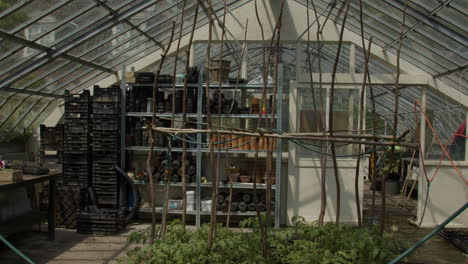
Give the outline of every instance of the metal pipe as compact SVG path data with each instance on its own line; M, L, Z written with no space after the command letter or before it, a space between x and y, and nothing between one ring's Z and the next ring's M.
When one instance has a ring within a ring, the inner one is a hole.
M440 231L449 223L464 211L468 206L468 202L467 202L441 224L420 240L415 244L400 255L388 263L389 264L395 264L402 260L404 258L409 255L422 245L432 237Z

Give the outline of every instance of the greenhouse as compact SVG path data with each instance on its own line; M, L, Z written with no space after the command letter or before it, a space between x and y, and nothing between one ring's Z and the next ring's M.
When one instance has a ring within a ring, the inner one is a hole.
M266 264L331 263L468 263L468 127L468 32L468 2L461 0L51 0L0 0L0 263L156 263L262 263Z

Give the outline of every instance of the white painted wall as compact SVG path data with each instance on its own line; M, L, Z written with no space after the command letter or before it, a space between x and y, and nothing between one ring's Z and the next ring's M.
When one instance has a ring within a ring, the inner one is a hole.
M444 161L435 178L432 182L430 188L429 197L425 214L422 222L421 227L434 227L440 224L468 201L468 187L463 181L448 161ZM418 224L421 218L424 206L426 201L427 181L420 178L418 185L418 210L417 214ZM468 228L468 211L465 211L452 221L447 227L460 228ZM428 177L431 178L437 168L438 161L428 161L425 163ZM468 162L456 162L457 166L466 178L468 175Z
M290 225L292 216L303 216L308 222L317 221L319 216L321 203L320 199L321 189L320 177L321 173L320 164L319 160L304 162L297 161L290 152L288 169L287 204L287 224ZM354 182L356 159L342 160L338 160L341 194L341 198L340 223L357 224L357 215L355 197ZM327 204L325 216L325 221L335 221L336 217L336 189L332 161L328 158L327 167L327 178L326 182L327 194ZM361 169L361 176L359 182L359 186L361 209L362 214L363 172ZM294 149L291 145L295 143L290 143L290 150Z

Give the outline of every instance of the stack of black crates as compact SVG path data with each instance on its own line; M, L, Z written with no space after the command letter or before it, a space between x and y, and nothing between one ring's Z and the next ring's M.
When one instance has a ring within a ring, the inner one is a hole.
M64 96L65 104L64 124L60 126L63 132L63 143L61 147L63 151L62 166L62 180L59 185L57 191L57 200L56 225L60 227L75 228L77 219L76 214L79 208L80 202L79 198L80 188L90 186L90 177L91 165L90 161L91 155L91 125L90 121L91 113L91 96L89 91L85 91L81 94L71 94L66 90Z
M44 125L40 125L40 149L41 161L48 164L52 160L49 158L53 158L54 163L58 164L62 163L63 159L63 147L64 129L63 125L60 124L54 127L48 127ZM55 154L49 154L49 152L53 153Z
M53 167L56 169L62 170L61 164L63 160L63 149L64 127L62 124L60 124L54 127L48 127L44 125L40 125L40 154L41 162L49 167ZM47 211L48 205L48 188L49 182L48 181L41 183L40 202L40 211ZM58 181L59 185L61 182L61 178Z
M63 185L70 187L86 187L90 185L90 176L91 140L91 125L90 121L91 113L91 94L86 90L81 94L70 94L67 90L65 93L65 105L64 128L64 138L63 177Z
M77 213L77 231L80 233L103 234L114 234L122 231L125 225L125 215L123 210L119 201L121 183L120 178L115 167L120 165L120 106L121 98L120 89L117 85L109 88L102 88L94 85L92 101L92 137L91 141L93 146L92 153L91 187L88 191L92 190L93 194L88 196L88 200L93 200ZM94 198L89 199L90 196Z
M114 166L120 166L120 104L121 96L119 86L113 86L109 88L101 88L98 86L94 86L92 105L93 109L92 119L93 133L92 142L93 146L92 167L92 186L96 193L97 203L100 208L107 208L118 209L119 203L119 177Z

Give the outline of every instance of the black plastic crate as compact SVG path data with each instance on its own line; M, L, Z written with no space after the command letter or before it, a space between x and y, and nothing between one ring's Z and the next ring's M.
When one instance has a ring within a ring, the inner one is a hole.
M82 173L89 172L90 170L90 164L88 163L79 163L71 162L73 163L64 162L63 165L63 171L66 172L70 171L71 172Z
M77 118L72 116L74 115L68 115L71 114L77 114L81 116L81 118L84 118L86 116L90 117L89 116L91 112L91 106L89 102L84 102L86 103L80 102L65 102L65 117L70 117Z
M118 233L124 230L125 226L125 214L123 209L101 209L95 212L90 212L79 210L77 213L77 232L85 234L107 234L109 235Z
M110 163L119 165L120 163L120 155L118 152L114 152L108 153L110 152L97 151L93 151L92 154L92 159L94 163Z
M68 111L66 110L65 114L64 112L64 117L66 122L71 122L78 119L88 120L91 116L91 114L89 110L86 111L88 112L78 112Z
M115 141L120 142L120 135L121 137L120 131L115 130L107 131L102 131L94 130L92 134L92 138L98 140Z
M119 131L120 129L120 119L118 118L109 118L109 116L93 116L92 123L93 130L100 131Z
M115 152L119 151L120 147L121 146L117 143L113 142L108 143L106 142L93 142L93 149L97 151L111 152Z
M98 103L93 103L92 106L92 111L93 115L110 115L115 116L121 114L120 103L112 102L100 102Z
M67 90L65 90L65 102L67 103L71 102L75 103L80 102L90 102L91 96L90 91L88 90L82 90L84 91L80 94L69 94L71 93Z
M65 124L65 135L72 134L87 134L91 132L91 128L89 123L79 124L72 123L70 124Z
M56 145L60 144L63 140L64 128L63 124L60 124L54 127L47 127L44 125L40 125L40 139L41 144L50 145Z
M63 181L63 185L61 186L75 187L79 188L84 187L86 187L90 185L90 180L86 177L65 177L64 175Z
M91 137L87 136L87 134L67 134L67 135L64 141L64 145L77 144L89 144L91 140Z
M100 175L94 175L93 174L92 179L93 184L96 184L96 186L102 186L100 187L107 186L117 186L119 182L117 177L116 175L112 176Z
M41 143L40 146L40 151L63 151L63 142L60 142L60 144L45 144Z
M86 155L75 154L71 153L67 153L63 155L63 163L68 164L91 164L90 155L84 154Z
M59 187L57 190L56 227L61 227L69 228L73 229L76 228L76 214L79 208L80 202L80 191L78 187Z
M121 94L120 87L118 86L113 86L109 88L100 88L99 86L95 85L93 91L93 103L105 103L105 102L109 103L113 102L114 103L119 103L121 98Z
M116 175L117 175L114 166L95 166L93 163L92 170L92 174L95 175L97 176L95 177L110 177Z
M90 117L78 117L74 118L70 117L71 118L65 118L64 121L64 130L66 134L66 131L67 127L74 126L72 127L88 126L91 124L90 121Z
M93 186L94 190L95 188L96 195L99 199L99 197L104 198L114 198L118 197L118 186L112 187L107 186L105 187L99 187Z
M70 143L72 144L64 144L64 151L65 153L76 154L83 154L88 153L91 149L91 148L90 144L74 144Z

